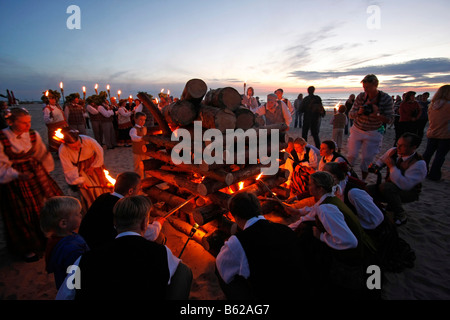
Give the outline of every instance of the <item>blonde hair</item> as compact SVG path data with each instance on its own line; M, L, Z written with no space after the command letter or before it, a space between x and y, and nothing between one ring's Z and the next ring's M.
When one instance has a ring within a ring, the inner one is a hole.
M122 230L137 226L146 218L149 216L150 211L152 207L152 203L150 199L146 196L139 195L133 196L125 197L119 200L115 205L113 209L114 222L117 229Z
M328 193L330 193L333 189L333 187L335 183L334 181L334 177L328 172L322 171L318 171L310 175L311 180L312 180L317 187L321 187L322 188Z
M50 198L45 202L44 206L41 211L40 216L40 225L41 229L48 238L52 234L57 232L60 230L59 223L62 219L68 219L72 214L80 212L82 208L81 204L79 200L73 197L67 196L57 196Z
M298 144L302 146L305 146L307 143L305 139L301 137L299 137L294 140L294 144Z
M450 101L450 85L445 85L440 87L433 97L431 103L437 102L439 100L443 100Z

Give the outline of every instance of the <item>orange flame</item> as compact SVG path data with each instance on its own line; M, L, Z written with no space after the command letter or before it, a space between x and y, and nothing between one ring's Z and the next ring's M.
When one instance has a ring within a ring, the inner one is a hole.
M105 169L103 171L107 180L108 180L110 184L114 186L116 182L116 179L112 178L109 174L109 171Z
M259 180L263 174L262 172L257 176L256 180Z
M240 190L242 190L244 187L244 182L242 181L238 183L239 189Z
M55 140L60 142L64 142L64 134L61 133L62 128L60 128L56 130L54 135L53 138Z

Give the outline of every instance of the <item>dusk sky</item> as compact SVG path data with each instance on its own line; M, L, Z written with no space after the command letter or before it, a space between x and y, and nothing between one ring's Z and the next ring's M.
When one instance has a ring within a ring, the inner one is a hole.
M22 100L39 100L42 92L48 89L59 90L59 82L63 81L65 94L80 92L83 85L87 87L87 95L94 94L94 84L98 83L101 91L110 83L112 95L121 89L124 97L143 91L156 95L162 88L169 89L174 96L179 96L186 82L192 78L202 78L211 89L232 85L242 93L244 80L261 96L281 87L288 93L304 93L309 85L313 85L321 92L361 90L360 80L368 73L375 73L380 79L380 88L387 92L400 92L410 88L434 91L441 85L450 83L450 21L448 15L450 4L449 0L405 0L383 1L331 0L306 1L300 0L229 0L225 1L203 0L154 0L110 1L82 0L35 1L0 0L1 13L0 26L0 94L6 94L6 89L13 90L16 97ZM73 12L67 13L67 8L72 5L80 7L79 24L82 29L68 29L67 21L75 22Z

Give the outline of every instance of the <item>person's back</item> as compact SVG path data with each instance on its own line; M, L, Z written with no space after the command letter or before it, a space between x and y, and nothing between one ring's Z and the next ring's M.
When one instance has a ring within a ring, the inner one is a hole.
M104 193L97 198L92 204L83 218L80 226L79 233L86 241L91 249L101 246L105 243L113 240L117 234L117 232L114 227L113 220L113 207L120 198L110 193Z
M300 252L297 246L297 240L294 232L287 226L265 220L260 220L254 224L236 235L240 242L246 254L249 263L250 271L249 281L252 285L254 294L257 299L293 299L301 295L301 290L299 277L302 275L301 270Z
M102 247L93 250L83 255L80 261L81 279L81 289L76 291L76 300L142 300L158 300L165 299L165 293L170 275L167 260L167 253L164 246L157 244L137 235L129 235L118 238Z

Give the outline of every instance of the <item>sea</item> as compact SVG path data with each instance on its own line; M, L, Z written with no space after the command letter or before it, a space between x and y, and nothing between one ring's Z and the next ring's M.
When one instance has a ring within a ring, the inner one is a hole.
M325 110L332 111L336 107L342 104L343 106L351 94L355 94L356 97L362 90L358 92L338 93L323 93L323 94L316 92L317 95L321 97ZM293 106L295 100L297 99L298 94L294 95L295 94L285 94L284 97L290 100ZM401 97L405 92L385 92L387 93L395 98L398 94ZM432 98L435 92L430 92L430 99ZM307 97L307 93L303 93L303 97ZM423 92L417 92L416 96L422 93ZM260 102L266 102L261 99Z

